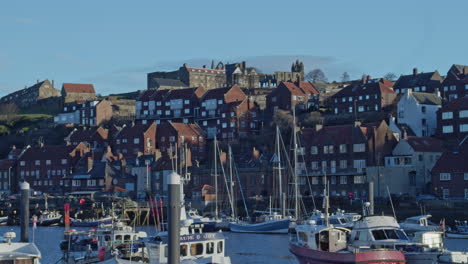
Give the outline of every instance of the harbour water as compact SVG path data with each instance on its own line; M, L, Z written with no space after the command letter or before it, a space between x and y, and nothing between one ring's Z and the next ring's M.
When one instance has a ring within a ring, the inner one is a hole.
M297 263L294 257L289 253L288 246L288 235L271 235L245 234L225 232L226 242L226 254L231 257L232 264L258 264L263 263L286 264ZM59 248L59 244L63 237L64 227L38 227L36 230L30 229L30 241L34 236L34 241L38 247L42 254L42 258L41 262L44 264L54 264L61 258L62 254ZM447 239L445 242L447 248L453 250L461 250L468 251L468 239ZM0 235L3 235L5 232L12 231L16 232L17 236L16 241L19 240L20 232L20 228L15 226L0 226ZM155 229L150 227L137 227L137 230L144 231L151 235L155 235Z

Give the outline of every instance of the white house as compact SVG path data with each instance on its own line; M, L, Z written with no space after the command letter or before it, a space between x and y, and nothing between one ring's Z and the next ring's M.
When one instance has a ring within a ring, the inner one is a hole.
M413 92L409 89L407 89L400 99L397 105L397 124L409 126L417 137L425 137L433 135L436 133L437 123L437 111L441 106L442 100L438 91L434 93Z

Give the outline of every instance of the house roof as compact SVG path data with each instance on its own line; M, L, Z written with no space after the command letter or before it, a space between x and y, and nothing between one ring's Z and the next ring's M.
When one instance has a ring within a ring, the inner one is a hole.
M96 127L98 128L90 128L86 129L84 128L81 130L75 130L70 134L68 138L70 141L77 142L89 142L92 138L96 134L100 136L103 140L107 140L108 136L109 130L101 127Z
M310 129L304 129L305 133L303 135L305 142L311 146L314 145L319 146L331 144L347 144L362 143L366 142L365 132L358 126L352 125L341 125L339 126L325 126L317 131L306 131Z
M359 81L354 82L344 88L336 93L331 97L340 97L349 96L364 95L382 93L395 93L393 89L393 83L387 80L383 79L372 79L365 82Z
M70 154L74 147L59 145L45 145L43 146L37 146L31 147L25 150L19 159L24 160L55 160L67 158Z
M170 90L165 99L167 100L176 99L187 99L193 96L194 94L197 98L201 98L205 92L206 91L202 88L186 88L182 89L178 89Z
M10 169L10 167L12 171L13 169L13 167L16 161L11 159L3 159L1 160L0 161L0 170L5 171Z
M203 99L203 100L216 99L220 99L224 97L224 95L233 87L225 87L223 88L218 88L209 90L204 94Z
M314 86L314 85L309 82L301 82L300 84L300 88L304 90L304 91L309 93L312 94L319 94L317 90Z
M95 94L95 90L93 85L92 84L88 84L70 83L63 83L62 89L66 92L69 93L90 93Z
M188 86L181 81L176 79L160 78L154 78L153 80L159 84L161 86L178 87L186 87Z
M434 172L451 172L468 173L468 145L454 151L445 151L437 161L434 166L432 170Z
M455 99L449 102L444 106L441 109L441 111L450 111L450 110L454 111L461 110L468 110L468 97L460 97L462 98Z
M412 94L415 99L419 104L434 105L441 105L442 103L442 98L433 93L416 92L412 92Z
M157 90L147 90L140 94L137 100L140 101L160 100L161 100L172 90L166 89L159 89Z
M115 138L125 138L129 139L143 135L154 123L152 123L144 124L139 122L131 126L123 126L120 130L115 136Z
M443 145L441 141L435 138L431 137L416 137L410 136L405 139L409 145L413 148L414 151L419 152L443 152Z
M214 74L225 74L225 70L212 69L204 68L198 68L186 67L188 71L193 72L207 73Z
M202 136L202 133L199 127L195 124L191 123L192 124L179 123L173 122L169 122L172 127L180 134L178 135L189 136Z
M401 75L397 81L395 83L393 87L396 89L407 88L421 86L426 86L428 85L435 80L433 77L436 78L438 75L440 83L442 81L438 72L434 70L434 72L421 73L406 75Z

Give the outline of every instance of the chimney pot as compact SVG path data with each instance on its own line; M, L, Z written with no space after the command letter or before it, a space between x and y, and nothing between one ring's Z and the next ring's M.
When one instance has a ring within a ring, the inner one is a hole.
M415 68L413 68L413 76L416 76L418 74L418 70L415 66Z
M370 81L371 80L371 76L369 75L367 75L367 81Z

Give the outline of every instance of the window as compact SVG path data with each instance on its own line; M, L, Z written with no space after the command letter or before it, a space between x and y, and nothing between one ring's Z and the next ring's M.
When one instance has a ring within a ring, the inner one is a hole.
M346 98L344 96L342 99L342 102L346 102Z
M440 180L443 181L450 181L451 179L451 174L449 173L440 173Z
M447 188L443 189L443 199L447 199L450 195L450 193L449 189L445 189Z
M378 111L379 109L378 105L376 103L374 107L375 111Z
M464 198L467 199L468 199L468 188L465 188L464 191Z
M359 172L362 172L366 167L366 160L354 160L354 164L353 164L355 169Z
M371 99L370 98L369 95L366 95L365 98L367 100Z
M352 96L351 98L350 96L348 99L349 102L352 102L353 100Z
M468 117L468 110L462 110L459 112L459 116L460 118L464 118Z
M358 106L358 112L364 112L365 110L364 111L364 106Z
M336 177L337 176L331 176L331 184L336 184L336 179L337 181Z
M450 88L451 91L456 91L456 85L451 85Z
M46 160L46 165L51 165L51 160Z
M460 132L468 132L468 124L461 124L460 127Z
M206 253L209 254L213 254L214 252L214 242L210 242L206 244Z
M35 160L35 165L38 166L40 165L40 160Z
M162 105L161 101L157 101L156 104L157 106L161 106Z
M67 159L61 159L61 163L62 165L66 165L67 163Z
M170 115L171 113L171 111L170 110L166 110L165 113L165 115Z
M421 89L421 91L424 91L422 92L426 91L426 86L422 86Z
M453 117L453 112L443 112L442 115L442 119L446 120L447 119L452 119Z
M223 251L223 241L220 241L218 242L217 253L222 253Z
M184 109L184 113L187 114L191 113L190 112L190 110L191 109L188 108Z
M359 96L359 100L362 100L364 98L361 96Z
M318 169L318 162L317 161L313 161L311 167L312 165L312 169L314 170Z
M365 144L363 143L359 143L361 144L353 144L353 152L365 152Z
M328 146L323 146L323 152L324 154L328 154L329 153L328 149L329 150Z
M312 146L311 149L311 154L315 155L318 154L318 150L317 146Z
M347 167L347 160L340 160L340 168L342 169L346 169Z
M222 128L227 128L227 123L222 123Z
M464 173L464 180L467 181L468 181L468 173Z
M187 105L191 102L188 100L184 100L184 104Z
M322 161L321 163L323 173L324 172L325 172L327 168L327 161Z
M223 104L223 100L218 100L218 104L220 105Z
M345 144L341 144L339 145L340 153L346 153L347 151L347 145Z
M444 86L443 90L444 88L444 91L448 91L448 86Z
M203 121L203 126L207 126L207 121Z
M347 176L340 176L340 184L347 184Z
M442 128L442 132L445 133L453 133L453 126L451 125L447 125L449 126L443 126Z
M139 138L134 138L134 144L139 144L140 143Z
M312 185L318 185L318 177L312 177Z
M328 148L329 153L332 154L334 153L334 146L333 145L329 145Z
M349 113L352 113L353 111L353 107L349 107L348 109Z
M356 176L354 176L354 184L364 184L364 180L365 180L364 176L360 175Z
M25 166L25 161L20 161L20 166Z
M422 121L421 122L424 127L427 123L427 120L424 118L420 120Z
M421 112L424 113L426 113L426 106L422 106L421 108Z

